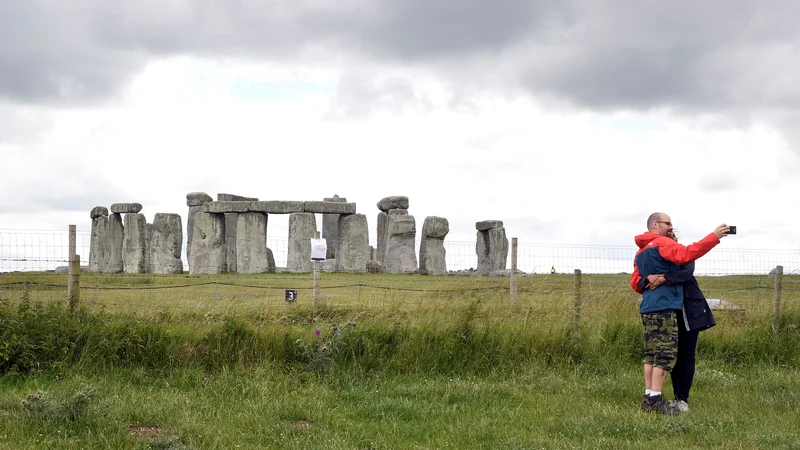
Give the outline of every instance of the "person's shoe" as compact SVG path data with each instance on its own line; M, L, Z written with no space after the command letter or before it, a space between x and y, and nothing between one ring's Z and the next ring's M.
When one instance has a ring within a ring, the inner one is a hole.
M644 394L641 406L641 410L644 412L648 412L650 411L652 406L650 400L650 396L646 394Z
M669 406L664 402L663 395L657 395L659 396L649 397L648 400L650 407L649 411L655 412L660 414L671 415L679 415L680 411L677 407L673 407Z
M689 407L687 402L683 400L679 400L675 399L677 400L671 400L668 402L668 406L672 408L674 408L681 412L687 412L689 411Z

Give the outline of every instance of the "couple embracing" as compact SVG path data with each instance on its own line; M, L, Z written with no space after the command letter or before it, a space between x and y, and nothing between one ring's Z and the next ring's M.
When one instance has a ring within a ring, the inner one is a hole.
M683 246L677 242L670 217L663 213L652 213L647 222L647 232L634 238L639 249L635 257L631 285L634 290L643 295L640 311L644 328L644 367L645 393L641 405L642 411L673 415L688 410L689 393L695 370L695 352L699 332L715 325L714 318L694 276L694 261L707 253L719 243L732 229L723 223L701 240L688 246ZM675 399L668 403L664 401L662 389L667 373L671 373L671 377Z

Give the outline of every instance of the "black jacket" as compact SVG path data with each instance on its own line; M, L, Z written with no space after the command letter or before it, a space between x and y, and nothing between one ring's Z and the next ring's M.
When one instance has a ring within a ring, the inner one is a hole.
M682 266L680 270L664 273L667 283L673 285L682 284L684 297L683 306L684 327L688 330L694 330L701 331L713 327L716 323L711 310L693 274L695 266L694 261ZM639 284L643 291L647 283L647 279L643 277Z

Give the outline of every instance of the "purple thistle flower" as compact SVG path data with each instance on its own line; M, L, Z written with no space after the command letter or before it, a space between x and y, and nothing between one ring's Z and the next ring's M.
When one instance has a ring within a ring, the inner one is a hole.
M333 330L334 333L338 333L339 329L338 327L334 327Z
M315 335L319 336L320 334L320 330L318 329L317 328L314 332Z

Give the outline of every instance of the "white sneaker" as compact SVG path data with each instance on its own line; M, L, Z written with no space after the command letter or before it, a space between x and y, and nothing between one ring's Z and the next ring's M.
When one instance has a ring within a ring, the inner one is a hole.
M668 406L675 408L681 412L687 412L689 411L689 407L687 402L682 400L670 400L668 404Z

